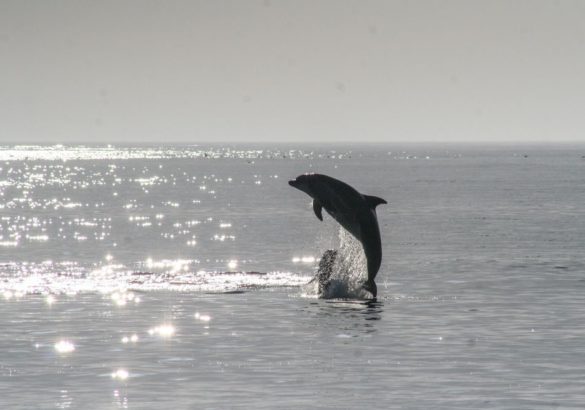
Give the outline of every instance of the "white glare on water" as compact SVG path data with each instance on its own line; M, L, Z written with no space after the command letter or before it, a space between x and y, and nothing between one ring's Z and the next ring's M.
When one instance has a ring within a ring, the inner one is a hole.
M164 338L169 338L174 335L176 330L174 326L169 324L165 324L163 325L157 326L148 330L149 335L157 335Z
M55 350L59 353L63 353L61 354L73 352L75 349L75 347L73 343L69 341L65 340L61 340L54 345Z
M123 369L118 369L111 374L112 379L125 380L129 377L129 373L127 370Z
M134 334L130 336L123 336L121 340L123 344L126 344L130 342L135 343L138 341L138 335L136 334Z
M198 312L197 311L194 315L195 319L199 320L203 322L209 322L211 319L212 318L208 315L203 315Z
M246 159L251 168L255 159L308 159L322 157L312 151L293 149L237 149L233 147L105 147L21 145L23 146L0 146L0 251L4 258L0 261L0 299L14 302L26 294L43 294L45 306L54 305L61 296L92 292L111 296L110 302L121 308L134 307L141 299L128 293L128 289L143 292L155 290L200 291L229 291L244 288L303 285L308 279L298 272L263 270L264 275L251 275L241 271L245 265L262 271L261 258L242 256L240 240L246 225L228 211L217 215L213 211L224 198L231 207L230 191L257 189L254 181L262 181L263 186L274 183L275 172L264 174L252 169L249 175L218 175L182 164L162 166L160 159ZM176 188L164 194L159 189ZM124 161L138 158L145 162ZM199 259L186 259L196 254ZM151 191L146 197L144 189Z
M298 257L296 256L292 258L292 262L295 263L303 263L310 264L315 262L316 260L316 258L312 256L308 256Z
M113 302L118 306L126 306L128 302L140 303L140 298L135 296L136 295L132 292L115 292L110 295Z

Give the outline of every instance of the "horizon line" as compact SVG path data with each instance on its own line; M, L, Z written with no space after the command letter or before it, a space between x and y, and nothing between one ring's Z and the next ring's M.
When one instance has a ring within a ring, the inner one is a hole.
M489 146L504 145L550 145L585 145L585 140L581 141L562 140L558 141L543 141L539 140L529 141L423 141L408 141L404 140L392 141L334 141L267 141L261 140L239 141L227 140L205 141L192 142L188 141L151 141L143 142L124 140L126 141L56 141L52 142L42 141L14 141L0 142L0 146L24 146L28 145L45 146L56 146L61 145L65 146L102 145L139 145L143 146L154 145L222 145L226 144L235 145L269 144L278 145L290 145L294 144L311 145L476 145L474 146L483 145Z

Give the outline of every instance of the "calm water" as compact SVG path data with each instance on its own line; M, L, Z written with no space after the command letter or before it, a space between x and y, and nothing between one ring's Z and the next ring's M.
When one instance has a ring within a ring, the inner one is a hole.
M209 147L187 146L143 147L2 147L0 156L0 408L183 409L208 408L286 408L517 409L584 408L585 399L585 147L427 147L421 146L315 147ZM318 300L307 283L323 250L339 246L340 231L330 217L321 222L313 215L308 196L288 187L287 180L310 170L343 179L364 193L381 196L391 204L377 208L385 255L377 280L380 298L373 304L360 299Z

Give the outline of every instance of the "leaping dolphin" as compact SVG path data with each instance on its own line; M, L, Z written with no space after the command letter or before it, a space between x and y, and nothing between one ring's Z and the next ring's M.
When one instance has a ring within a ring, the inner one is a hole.
M357 239L361 242L367 259L368 278L362 287L371 293L375 299L377 292L377 287L374 280L381 264L382 254L380 233L375 209L377 205L388 203L383 198L361 194L351 186L337 179L321 174L305 174L299 176L294 180L289 181L289 185L306 193L313 198L313 209L318 219L323 220L322 213L323 208L339 223Z

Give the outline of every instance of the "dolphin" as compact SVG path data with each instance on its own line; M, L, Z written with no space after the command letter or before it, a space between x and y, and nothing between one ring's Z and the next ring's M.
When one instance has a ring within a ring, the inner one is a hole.
M367 261L368 277L362 288L368 291L376 298L377 294L377 287L374 280L381 264L382 254L380 233L376 213L376 206L387 203L383 198L361 194L351 186L337 179L321 174L304 174L299 176L294 180L289 181L289 185L304 192L313 198L313 210L319 220L323 221L322 212L323 208L343 227L361 242Z

